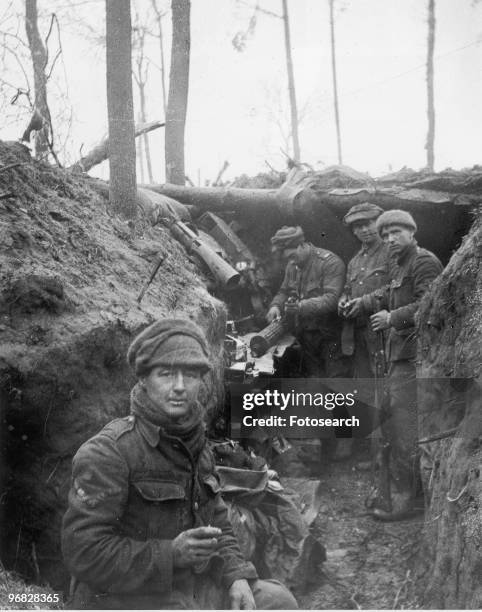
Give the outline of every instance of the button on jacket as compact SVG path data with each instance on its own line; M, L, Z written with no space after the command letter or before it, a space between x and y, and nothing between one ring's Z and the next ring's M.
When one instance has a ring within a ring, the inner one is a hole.
M436 256L428 250L419 247L414 240L403 252L397 260L390 258L390 284L383 290L376 291L362 297L363 309L370 314L384 308L389 308L391 319L391 325L388 340L388 356L390 361L414 360L416 356L416 339L415 316L421 299L430 286L432 282L442 271L442 265Z
M96 597L94 607L151 608L168 604L174 591L192 594L197 574L208 575L227 589L236 579L257 577L254 566L244 560L231 527L214 470L214 463L211 453L205 445L196 462L180 439L165 435L160 428L136 415L112 421L98 434L82 445L73 460L72 484L69 496L69 507L63 522L62 545L65 560L72 575ZM204 525L219 527L222 531L217 552L204 566L186 569L173 567L172 541L181 531Z
M357 298L372 292L388 283L389 263L389 252L388 245L384 243L381 239L377 239L375 243L369 247L363 246L358 252L350 261L348 265L346 282L345 293L352 298Z
M306 261L301 269L293 261L287 264L284 279L279 291L273 300L270 306L277 306L282 310L285 303L291 295L295 295L300 300L299 307L299 326L301 330L319 330L326 338L333 338L336 334L333 329L338 326L337 319L337 304L345 283L345 266L342 260L336 255L330 251L310 245L310 252Z

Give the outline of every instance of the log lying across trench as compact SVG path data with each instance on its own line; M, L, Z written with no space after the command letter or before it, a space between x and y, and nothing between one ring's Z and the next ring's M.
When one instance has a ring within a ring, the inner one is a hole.
M463 191L440 191L424 187L434 183L423 181L412 181L397 183L378 181L343 166L339 166L319 173L307 173L295 168L290 171L284 184L278 189L248 189L232 187L187 187L169 184L161 185L143 185L148 191L164 195L203 211L227 212L234 211L239 218L251 219L256 225L262 218L271 217L274 225L289 224L300 224L308 238L318 245L335 251L346 260L352 256L356 244L350 231L342 222L343 217L351 206L366 201L376 204L385 210L399 208L413 213L419 227L417 238L420 244L437 253L445 263L453 250L459 246L461 239L467 232L472 221L471 210L480 203L482 188L476 192L471 188L465 191L459 182L456 186ZM447 180L442 183L447 188Z

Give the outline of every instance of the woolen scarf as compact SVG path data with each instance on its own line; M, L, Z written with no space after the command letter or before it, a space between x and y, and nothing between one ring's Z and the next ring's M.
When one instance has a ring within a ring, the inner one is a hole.
M175 420L164 414L148 395L145 389L138 382L131 391L131 414L135 415L150 422L155 425L161 427L161 433L178 438L179 438L188 449L193 457L197 457L205 443L205 428L203 418L203 413L201 405L197 401L192 407L187 415L178 420Z

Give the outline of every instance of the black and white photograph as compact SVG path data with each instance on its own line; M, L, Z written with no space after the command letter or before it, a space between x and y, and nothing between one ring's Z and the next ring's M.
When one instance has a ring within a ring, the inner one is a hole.
M0 5L0 610L434 610L482 609L482 413L481 409L482 285L482 0L1 0Z

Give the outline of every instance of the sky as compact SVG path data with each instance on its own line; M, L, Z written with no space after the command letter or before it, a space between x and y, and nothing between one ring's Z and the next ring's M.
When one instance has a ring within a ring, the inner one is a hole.
M289 107L282 19L258 11L256 25L242 52L236 51L231 42L237 32L247 30L255 0L192 0L190 85L185 141L186 172L196 185L214 180L225 160L230 164L223 178L268 171L268 165L283 171L289 147ZM343 163L376 176L407 166L417 169L426 165L425 141L427 128L425 68L427 39L427 0L335 0L337 60ZM436 0L435 85L436 120L435 169L468 167L481 162L482 122L482 3L471 0ZM60 23L63 57L56 67L52 96L53 116L68 115L65 100L59 100L57 92L67 90L73 112L67 150L71 161L91 147L106 133L105 50L99 40L103 36L104 5L102 0L37 0L43 17L40 25L47 30L49 13L55 11ZM334 119L328 0L288 0L292 47L300 127L301 160L318 169L337 163L336 135ZM150 120L163 118L159 65L159 42L150 36L146 51L152 59L148 84L148 114ZM162 129L150 137L155 181L164 181L164 145ZM169 2L157 0L168 11L163 21L167 66L171 36ZM0 139L16 139L22 130L17 124L0 125ZM144 21L153 25L148 13L151 0L138 0L132 4ZM260 8L281 15L281 0L258 0ZM90 172L99 176L108 177L107 163ZM9 82L23 78L18 74L9 75Z

